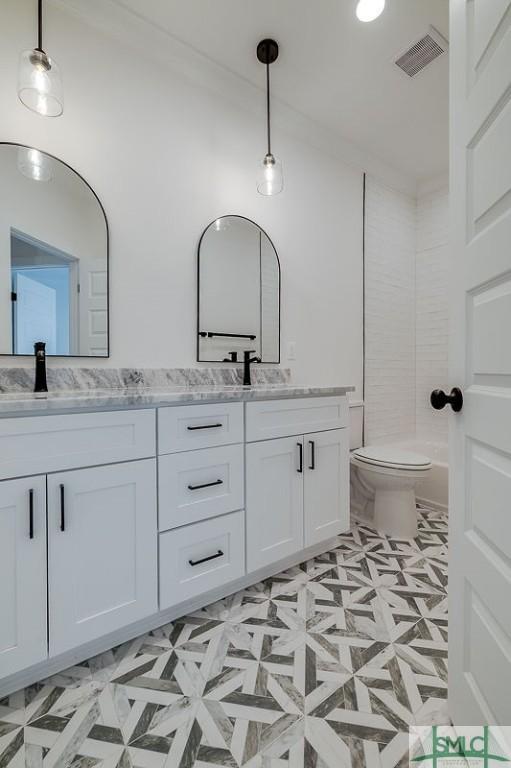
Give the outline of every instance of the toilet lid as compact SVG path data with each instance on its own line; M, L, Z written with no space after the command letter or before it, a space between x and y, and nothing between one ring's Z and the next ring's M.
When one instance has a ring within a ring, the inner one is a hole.
M359 460L366 463L383 466L397 467L407 469L428 469L431 465L430 459L426 456L407 450L395 445L381 445L379 446L368 446L355 450L353 455Z

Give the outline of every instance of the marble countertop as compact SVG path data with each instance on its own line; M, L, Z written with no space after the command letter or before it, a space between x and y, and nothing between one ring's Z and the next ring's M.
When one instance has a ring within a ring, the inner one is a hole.
M63 390L51 393L42 398L31 393L23 393L17 392L0 394L0 418L23 416L44 415L104 410L114 410L162 407L176 405L231 401L239 402L260 400L336 396L343 396L356 389L352 386L299 386L288 383L260 384L249 387L238 385L212 385L170 386L165 388L139 387L93 389L87 390Z

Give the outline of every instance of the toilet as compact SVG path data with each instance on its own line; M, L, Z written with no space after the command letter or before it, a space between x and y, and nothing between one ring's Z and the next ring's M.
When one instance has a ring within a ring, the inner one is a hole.
M358 448L351 453L351 462L361 482L374 496L374 527L385 534L401 538L414 538L417 534L417 521L415 487L418 481L424 479L431 469L432 465L428 457L402 448L398 445L380 445Z

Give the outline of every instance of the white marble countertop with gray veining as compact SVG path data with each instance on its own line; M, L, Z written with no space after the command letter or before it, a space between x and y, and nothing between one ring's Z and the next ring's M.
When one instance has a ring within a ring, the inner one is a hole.
M43 397L30 393L13 392L0 394L0 418L20 416L45 415L105 410L117 410L162 407L176 405L224 402L226 401L239 402L274 399L283 399L334 396L343 396L355 390L355 386L299 386L287 383L257 384L250 387L238 385L197 385L160 388L141 387L112 388L81 390L63 390L49 393Z

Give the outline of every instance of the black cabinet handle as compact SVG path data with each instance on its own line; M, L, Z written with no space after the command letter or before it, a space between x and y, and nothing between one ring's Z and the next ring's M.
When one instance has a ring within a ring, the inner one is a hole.
M190 431L194 431L212 429L220 428L224 425L221 423L217 423L215 424L205 425L193 426L189 426L186 428Z
M34 538L34 490L30 488L29 493L29 538L32 539Z
M451 405L453 412L461 412L463 405L463 396L462 391L456 387L450 391L452 392L448 395L440 389L435 390L431 393L430 400L432 407L437 410L443 409L447 404Z
M61 532L65 532L65 494L64 485L60 483L60 517L61 515L60 524L60 528Z
M309 467L310 470L315 470L316 466L315 465L315 442L313 441L309 441L309 443L311 451L311 459Z
M194 567L218 558L223 556L224 555L223 551L219 550L216 554L209 556L197 561L190 560L188 561L190 565L190 566Z
M221 485L223 484L223 480L220 479L213 482L192 486L194 485L188 485L188 489L191 491L194 491L207 488L216 486Z
M299 465L298 470L297 468L298 473L303 473L303 444L301 443L297 443L297 445L299 449Z

